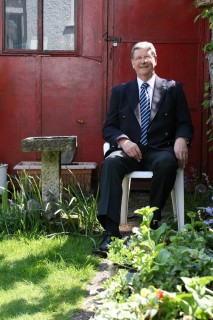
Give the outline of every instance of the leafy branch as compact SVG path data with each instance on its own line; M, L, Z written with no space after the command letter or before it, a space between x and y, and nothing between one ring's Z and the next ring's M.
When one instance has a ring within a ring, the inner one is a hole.
M211 41L206 44L203 48L204 53L208 54L209 71L210 77L210 83L205 83L204 86L204 100L202 104L205 110L206 109L210 109L210 113L206 123L207 127L208 125L207 134L207 141L209 142L213 141L213 37L212 33L213 27L213 6L209 7L211 8L207 8L203 9L201 13L195 18L195 22L199 19L207 19L209 23L209 28L211 31ZM213 150L213 146L210 146L209 151Z

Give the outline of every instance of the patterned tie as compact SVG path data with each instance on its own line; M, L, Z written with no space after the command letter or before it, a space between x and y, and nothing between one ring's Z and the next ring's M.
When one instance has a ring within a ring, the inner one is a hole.
M144 145L147 145L147 130L150 119L150 102L149 95L147 91L149 84L145 83L144 82L141 86L140 97L140 106L141 122L141 126L142 130L140 142Z

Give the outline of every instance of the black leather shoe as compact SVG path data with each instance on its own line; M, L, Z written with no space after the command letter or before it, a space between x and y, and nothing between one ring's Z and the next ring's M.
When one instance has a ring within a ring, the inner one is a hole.
M152 220L150 224L150 228L154 230L158 229L158 220Z
M116 234L112 234L111 232L107 232L102 242L99 247L99 250L104 251L108 251L109 247L109 245L113 240L114 237L121 238L121 237L120 233Z
M102 242L99 247L100 248L96 248L92 251L96 254L98 254L103 257L107 257L107 253L109 249L109 245L113 240L114 237L118 238L122 238L121 234L118 232L119 233L115 233L107 232L104 237Z

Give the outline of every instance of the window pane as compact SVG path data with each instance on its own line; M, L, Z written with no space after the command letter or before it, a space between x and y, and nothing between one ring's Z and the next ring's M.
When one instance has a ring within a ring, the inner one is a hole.
M34 50L38 48L37 22L38 16L38 0L5 0L5 49L30 49Z
M74 0L44 0L44 29L43 50L74 50L75 48L75 10L74 6L75 2Z

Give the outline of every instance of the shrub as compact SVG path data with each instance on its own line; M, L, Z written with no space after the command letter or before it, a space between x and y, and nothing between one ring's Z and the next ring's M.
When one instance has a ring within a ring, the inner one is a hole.
M212 251L208 244L207 237L209 230L203 222L195 220L196 213L192 212L188 213L191 223L186 224L183 232L174 231L164 223L156 231L149 228L155 208L146 207L136 211L136 213L143 214L143 220L139 228L133 228L133 235L125 239L117 239L110 244L109 257L113 262L116 269L115 275L104 284L105 289L101 296L107 303L96 312L95 320L116 319L157 319L161 320L188 319L211 319L213 312L213 292L210 290L213 279L213 260Z

